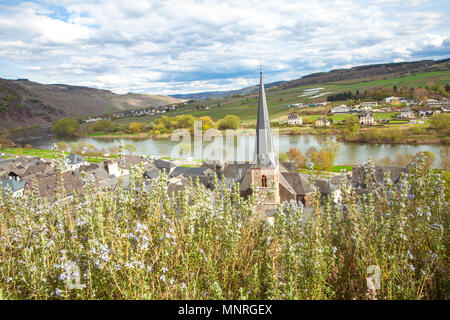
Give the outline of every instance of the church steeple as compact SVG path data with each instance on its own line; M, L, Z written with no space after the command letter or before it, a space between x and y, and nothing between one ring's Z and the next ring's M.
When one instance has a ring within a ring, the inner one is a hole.
M277 167L277 160L275 154L273 139L270 126L270 122L267 105L266 98L262 76L262 71L260 71L260 83L259 87L258 108L257 120L256 133L255 152L254 159L254 164L269 167Z

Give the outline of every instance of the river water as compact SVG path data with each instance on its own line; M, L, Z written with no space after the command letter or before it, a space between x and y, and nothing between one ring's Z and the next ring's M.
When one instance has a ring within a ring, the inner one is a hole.
M34 148L51 149L53 143L63 141L68 144L73 142L82 141L108 153L108 148L118 146L121 140L123 144L133 144L136 148L135 154L163 157L179 158L185 156L192 156L196 159L214 159L221 158L229 161L236 160L252 160L254 148L254 135L250 135L235 137L227 143L225 138L213 138L212 142L200 139L194 142L188 140L183 142L166 139L147 138L143 139L112 139L88 137L75 140L70 140L53 136L50 131L40 130L38 134L30 133L14 140L23 145L29 142ZM416 153L422 151L432 151L435 155L435 160L432 167L438 167L440 161L439 152L444 146L439 144L419 145L395 144L367 144L347 143L343 142L334 164L341 165L359 164L370 158L378 160L388 156L393 160L398 153ZM321 148L321 143L326 139L336 139L332 136L308 135L274 135L275 148L280 152L285 152L294 147L305 153L310 147ZM179 152L183 147L186 151L188 145L191 145L191 152L184 155Z

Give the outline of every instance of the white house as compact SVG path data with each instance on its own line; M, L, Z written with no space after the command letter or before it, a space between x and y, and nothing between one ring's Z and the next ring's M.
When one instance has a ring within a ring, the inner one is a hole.
M316 126L328 126L330 125L330 121L328 119L321 117L317 119L315 123Z
M288 124L291 125L302 125L302 117L295 113L290 113L288 116Z
M369 107L373 108L371 107L376 107L378 105L377 102L362 102L362 107Z
M75 170L80 168L81 166L88 165L88 161L84 158L76 154L71 153L66 159L66 163L69 170Z
M6 192L6 190L9 190L12 194L13 197L17 197L23 195L27 186L26 182L22 180L18 180L10 178L11 179L1 179L1 182L2 192Z
M409 108L405 108L401 110L400 118L402 118L411 119L415 117L414 112Z
M374 123L374 119L373 112L371 111L363 111L359 117L359 120L360 124L365 125L373 125Z
M345 113L349 112L349 108L345 105L340 105L336 107L335 107L330 110L331 113Z

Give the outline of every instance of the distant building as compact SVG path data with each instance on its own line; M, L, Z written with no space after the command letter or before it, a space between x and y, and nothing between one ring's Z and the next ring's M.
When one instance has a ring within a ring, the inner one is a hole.
M302 117L299 115L295 113L290 113L288 116L288 124L291 125L302 125Z
M87 165L88 163L86 159L76 154L71 153L66 159L66 162L69 170L74 170L79 168L84 165Z
M359 119L359 123L363 125L373 125L374 123L374 119L373 112L371 111L364 111L360 114Z
M400 103L400 99L402 98L392 96L390 97L388 97L383 99L383 103L388 104L395 105L399 105Z
M376 102L362 102L362 107L372 107L370 108L378 106L378 103Z
M328 119L321 117L320 117L315 121L315 125L318 126L328 126L330 125L330 121Z
M414 112L409 108L405 108L401 110L400 117L401 118L411 119L415 117Z
M340 105L335 107L330 110L331 113L345 113L349 112L349 108L345 105Z
M1 179L1 182L2 192L7 192L8 189L11 193L13 197L17 197L23 195L27 187L27 185L26 181L13 179L14 178L9 178L11 179Z
M418 111L418 115L421 117L427 117L435 115L436 113L440 112L439 110L428 108L420 108Z

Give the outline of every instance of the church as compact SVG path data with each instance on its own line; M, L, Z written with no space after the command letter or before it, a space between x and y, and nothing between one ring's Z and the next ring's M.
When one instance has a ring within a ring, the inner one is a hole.
M240 163L234 163L230 162L222 164L215 162L204 161L203 167L208 167L216 171L218 175L225 183L228 188L239 182L241 195L246 199L252 192L252 185L257 187L262 197L260 204L261 211L268 212L275 210L280 202L293 200L301 203L307 207L311 207L312 189L310 183L306 175L301 173L297 172L292 162L279 162L278 157L274 145L262 75L260 71L260 78L258 100L257 119L254 156L252 162ZM314 182L324 196L333 193L337 188L331 181L319 179Z
M159 160L154 162L156 170L144 172L144 176L148 178L155 178L159 177L158 170L165 170L169 177L169 182L173 180L168 189L169 194L183 190L189 183L189 179L196 179L207 188L211 190L215 189L214 180L214 172L218 176L221 185L227 188L233 188L234 184L239 183L241 197L246 198L253 193L252 185L258 189L258 210L269 214L276 209L279 203L285 201L294 201L302 204L306 207L312 207L312 188L307 175L298 172L292 162L279 162L277 153L275 149L270 123L265 91L261 72L260 72L255 143L253 160L249 162L222 162L215 160L205 160L201 167L194 168L190 167L182 167L174 168L168 167L169 162ZM323 196L336 195L338 182L333 180L318 179L313 182Z

